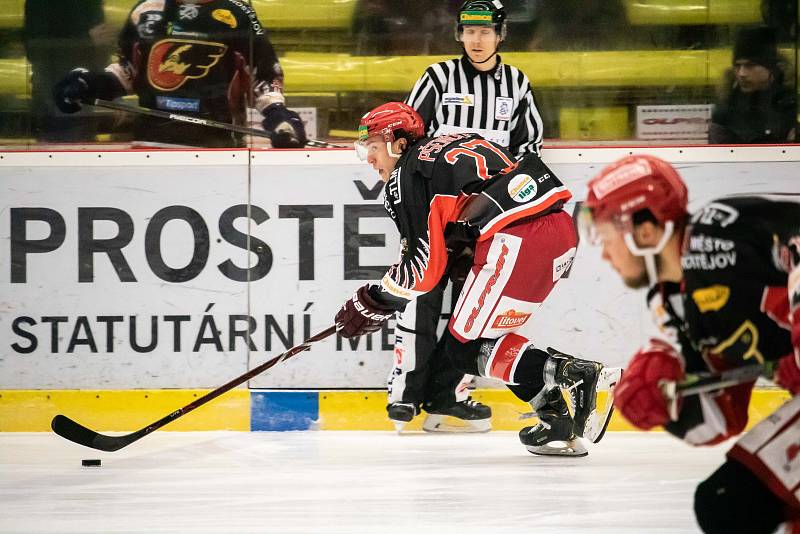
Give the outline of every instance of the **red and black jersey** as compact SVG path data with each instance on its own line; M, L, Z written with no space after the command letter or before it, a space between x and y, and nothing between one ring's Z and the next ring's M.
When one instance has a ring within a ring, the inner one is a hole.
M448 258L448 237L458 235L461 240L486 240L506 226L519 219L541 215L559 209L572 195L536 154L529 154L517 162L508 150L477 135L465 133L422 139L411 146L400 158L384 189L384 206L401 234L401 254L399 262L391 267L381 282L383 300L399 309L407 302L435 287L444 273Z
M141 106L199 116L223 122L243 122L246 101L253 87L256 97L271 91L282 92L283 75L278 59L254 10L244 2L237 0L199 0L186 4L176 0L140 0L131 11L120 38L119 62L106 69L115 74L128 93L137 93Z
M768 197L749 196L720 199L707 204L692 217L685 237L682 257L683 279L680 286L662 285L650 291L650 299L663 303L669 323L676 328L687 372L719 371L749 364L775 361L800 349L800 196ZM713 443L741 432L746 424L751 384L729 388L724 394L688 397L685 401L678 421L668 424L667 429L693 443Z

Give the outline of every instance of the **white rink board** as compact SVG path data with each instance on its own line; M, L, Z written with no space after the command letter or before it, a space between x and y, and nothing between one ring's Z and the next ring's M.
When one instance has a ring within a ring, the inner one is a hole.
M153 164L143 154L129 154L126 166L108 160L123 156L117 152L98 159L96 154L70 155L64 166L0 166L3 195L0 203L0 286L0 389L95 389L193 387L218 385L221 378L245 373L247 355L243 342L231 351L226 340L220 352L211 342L194 349L207 307L216 318L237 314L247 315L247 285L224 277L216 266L229 259L245 267L248 255L220 238L218 219L228 207L247 203L247 154L219 156L210 164L196 164L177 153L177 165ZM12 210L19 215L24 208L45 208L51 223L33 220L24 225L26 240L46 239L63 218L63 242L51 251L25 254L25 268L11 269L11 232ZM92 234L97 241L126 233L131 233L130 242L119 250L134 281L122 282L107 254L94 254L92 271L79 264L79 248L87 245ZM195 235L188 223L176 220L164 223L160 241L148 240L161 254L146 250L146 235L155 214L174 205L182 211L195 210L208 232L208 239ZM207 263L184 269L191 279L180 283L168 282L156 275L150 264L159 254L167 266L178 270L190 264L195 244L209 248ZM101 220L79 232L79 213L102 207L110 210L121 225ZM37 322L16 325L38 339L34 352L14 351L14 344L29 351L32 341L13 332L14 322L27 317ZM139 352L130 347L130 323L136 323ZM158 342L150 349L153 317L157 321ZM203 330L210 340L212 325L208 320ZM75 160L79 156L93 159L92 164ZM176 349L176 326L181 344ZM89 331L97 352L92 351ZM13 276L26 278L12 283ZM89 281L80 281L81 271ZM236 225L242 232L247 226Z
M277 354L306 335L329 327L337 308L360 284L379 278L384 267L397 258L399 240L391 220L383 215L379 178L349 150L253 152L237 151L98 153L1 153L0 166L0 320L0 389L25 389L214 387L246 370ZM525 329L535 342L621 366L646 338L649 323L642 294L627 290L599 257L599 250L580 246L574 268ZM800 192L800 152L796 147L635 149L672 160L688 182L692 206L728 193ZM391 363L391 321L385 332L351 347L347 341L328 340L250 382L253 387L286 388L382 388ZM607 163L634 149L558 149L545 151L545 160L581 201L586 181ZM106 252L93 254L93 276L87 281L88 266L79 267L80 250L121 233L118 226L105 220L79 226L79 213L99 219L110 212L90 208L109 208L112 217L130 217L131 242L119 249L137 281L122 282ZM19 265L20 250L36 248L32 240L48 238L50 227L43 221L29 221L20 235L20 218L41 216L21 208L48 208L63 218L64 241L48 252L27 252L25 269ZM143 353L131 348L129 327L134 316L140 345L150 343L151 319L155 317L159 341ZM156 213L167 208L161 239L147 247L144 239ZM186 267L200 248L207 228L209 257L203 266ZM160 256L165 266L192 278L184 281L162 279L166 274L153 266ZM229 327L245 332L249 315L253 321L252 349ZM186 220L196 211L201 229L196 239ZM219 269L228 259L241 280ZM109 324L114 327L113 353L107 350ZM54 320L60 329L54 353L52 334ZM15 239L11 239L12 209L17 221ZM12 270L11 249L16 250L17 266ZM242 274L249 261L251 282ZM181 343L176 346L175 329L181 332ZM243 237L249 230L251 253ZM87 328L91 330L95 348L88 341ZM30 352L32 335L39 345Z

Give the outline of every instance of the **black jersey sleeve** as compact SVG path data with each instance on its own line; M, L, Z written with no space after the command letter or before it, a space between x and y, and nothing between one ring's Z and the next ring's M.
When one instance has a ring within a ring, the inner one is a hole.
M692 219L683 254L684 284L686 319L690 335L709 367L716 370L779 359L792 351L787 297L788 267L780 265L780 249L790 226L800 220L800 204L781 204L758 198L743 197L734 199L711 202L700 210Z

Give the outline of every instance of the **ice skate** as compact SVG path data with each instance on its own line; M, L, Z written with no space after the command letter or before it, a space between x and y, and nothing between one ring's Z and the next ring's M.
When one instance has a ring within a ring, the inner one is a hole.
M545 374L551 383L567 390L572 402L574 417L573 433L579 437L584 437L597 444L603 436L613 411L613 402L607 402L605 407L598 411L597 406L597 393L602 389L613 389L621 375L621 369L615 368L605 369L602 363L576 358L565 354L555 349L548 347L548 352L551 357L545 365Z
M566 402L557 387L548 392L545 406L536 409L536 414L541 421L536 425L523 428L519 433L519 439L529 452L536 455L555 456L571 456L580 457L588 455L588 451L573 432L573 420L569 412Z
M428 415L423 425L423 430L430 432L468 433L487 432L491 430L491 408L481 403L468 398L467 400L455 403L445 408L433 407L426 404L424 408Z
M396 432L400 434L407 423L420 413L415 403L394 402L387 405L388 418L393 422Z
M588 420L585 428L584 437L594 443L598 443L604 436L609 423L614 411L613 403L614 395L614 389L622 376L622 369L617 367L605 367L601 370L596 391L608 390L604 407L596 405L595 409Z

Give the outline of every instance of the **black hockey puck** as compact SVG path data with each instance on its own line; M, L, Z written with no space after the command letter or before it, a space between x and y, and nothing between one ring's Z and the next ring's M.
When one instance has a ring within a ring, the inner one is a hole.
M100 467L101 465L101 460L99 459L83 459L82 462L82 466L87 467Z

